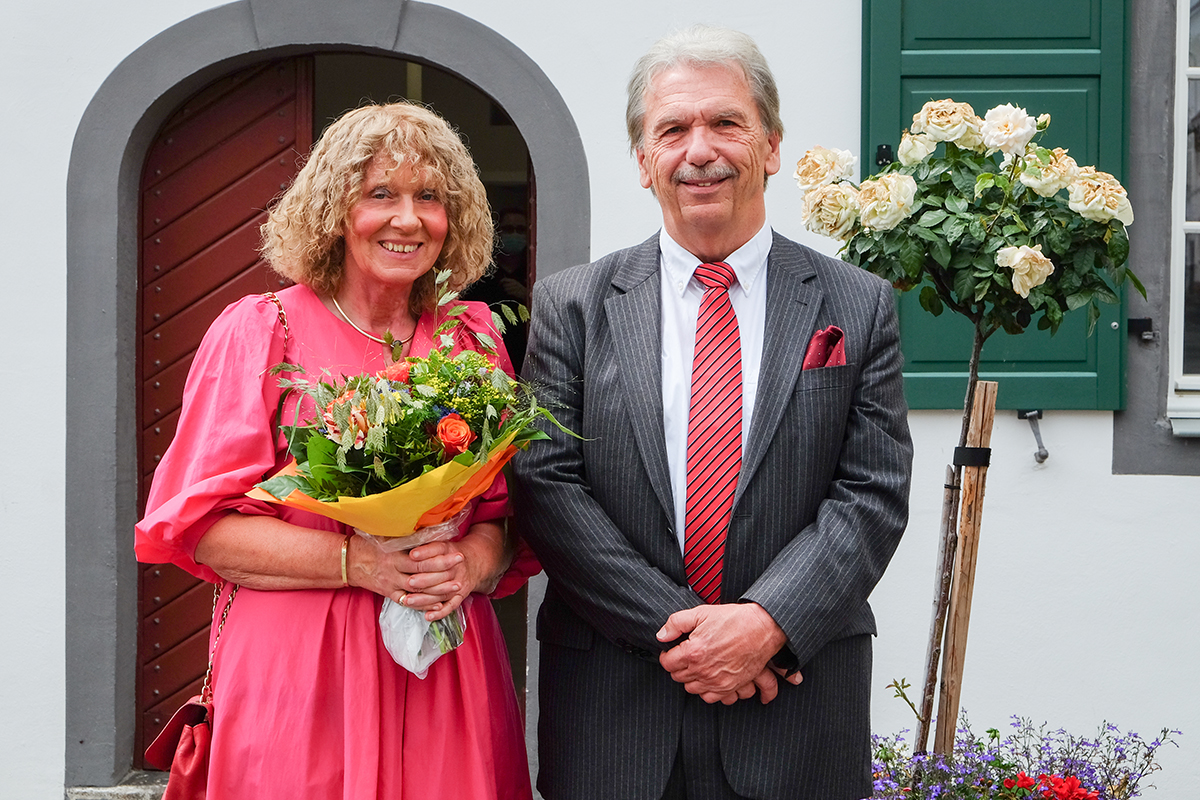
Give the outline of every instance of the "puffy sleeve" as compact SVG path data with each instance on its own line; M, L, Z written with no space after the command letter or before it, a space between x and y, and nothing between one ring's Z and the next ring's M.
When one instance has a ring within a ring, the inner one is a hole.
M245 497L245 493L276 467L277 453L274 419L281 392L277 378L269 373L270 367L284 361L285 338L275 307L266 297L252 295L227 307L205 334L187 377L176 435L155 472L144 518L135 527L135 552L139 562L172 563L208 582L220 580L214 571L194 561L195 546L213 523L230 510L252 515L276 515L271 505Z
M465 302L467 309L461 316L465 324L456 330L456 350L467 349L481 350L475 335L481 333L489 337L495 345L495 354L488 354L496 366L515 378L514 369L501 336L494 325L489 307L482 302ZM519 590L531 576L538 574L542 568L536 557L523 540L518 540L515 557L512 564L490 596L496 598L505 597ZM511 516L506 479L502 472L496 479L490 488L480 496L470 523L503 519Z

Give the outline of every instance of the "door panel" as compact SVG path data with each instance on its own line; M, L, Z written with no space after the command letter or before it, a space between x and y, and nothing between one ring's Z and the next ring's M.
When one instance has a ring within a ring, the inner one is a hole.
M155 467L175 433L187 372L204 331L227 305L246 295L281 288L281 282L257 256L258 228L272 199L288 184L312 142L311 59L301 58L256 66L220 80L189 99L164 125L147 156L142 186L138 372L141 431L139 438L140 512L144 507ZM137 759L183 700L199 691L207 663L207 644L212 605L212 588L171 565L147 565L140 570Z

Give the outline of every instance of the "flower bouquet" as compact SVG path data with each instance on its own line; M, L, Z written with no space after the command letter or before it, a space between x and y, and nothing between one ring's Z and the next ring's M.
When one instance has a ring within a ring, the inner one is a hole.
M314 409L308 421L279 425L295 460L247 494L252 497L315 513L348 524L374 544L389 551L455 537L469 502L487 490L508 460L531 441L548 438L533 422L542 417L557 425L552 415L538 404L532 391L494 366L487 356L472 349L453 354L454 338L447 333L465 307L450 308L434 336L439 345L425 357L411 357L394 362L383 371L328 380L281 377L284 398L295 392L311 399ZM446 618L429 624L422 613L387 600L379 617L385 641L396 662L422 677L430 662L462 643L465 619L462 606ZM300 365L279 364L275 373L305 374ZM484 334L473 334L483 349L494 351L494 342ZM451 293L439 299L439 309L456 299Z
M1161 769L1156 759L1159 748L1172 744L1179 732L1164 728L1156 739L1147 742L1135 732L1122 733L1115 724L1103 723L1094 737L1076 736L1060 729L1051 731L1044 725L1036 726L1028 719L1013 716L1010 734L1004 736L996 729L987 730L985 739L974 734L964 714L960 719L953 755L913 753L901 736L873 737L873 792L869 800L927 800L959 798L999 800L1023 800L1030 797L1051 800L1128 800L1141 795L1143 779ZM901 684L892 685L903 698Z
M959 447L967 445L983 343L998 330L1019 335L1032 324L1056 333L1067 311L1087 308L1090 335L1100 315L1098 303L1119 303L1117 289L1128 279L1144 297L1144 287L1126 265L1130 245L1125 228L1135 218L1125 190L1112 175L1078 164L1061 148L1049 149L1038 142L1050 125L1050 115L1035 117L1009 104L997 106L980 118L969 105L948 99L925 103L897 148L899 158L856 186L851 180L856 159L847 151L815 147L798 162L795 177L803 193L802 220L807 229L844 242L840 257L888 280L901 292L920 288L919 304L935 317L948 309L969 319L974 328ZM917 750L924 750L951 584L962 465L957 463L947 481L938 572L940 584L931 634ZM952 730L942 740L950 744Z

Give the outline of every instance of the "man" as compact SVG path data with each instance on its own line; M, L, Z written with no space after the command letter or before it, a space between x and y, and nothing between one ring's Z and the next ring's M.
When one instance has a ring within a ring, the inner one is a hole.
M549 800L572 798L801 798L855 800L871 794L869 738L870 637L875 625L867 600L905 528L911 455L891 286L870 274L774 235L766 223L764 184L780 168L778 94L766 62L749 36L699 26L661 41L640 61L630 82L627 121L643 187L652 189L663 211L663 231L642 244L537 282L526 373L577 440L553 430L551 442L534 445L517 462L517 520L550 577L537 625L541 643L538 787Z

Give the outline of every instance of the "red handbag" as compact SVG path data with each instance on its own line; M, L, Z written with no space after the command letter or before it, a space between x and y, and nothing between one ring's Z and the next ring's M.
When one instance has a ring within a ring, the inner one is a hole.
M211 681L215 652L232 603L239 587L235 585L229 594L219 621L216 615L217 605L224 583L215 585L213 616L217 629L201 693L191 698L174 714L160 733L146 749L145 756L147 763L170 774L163 800L202 800L206 797L213 707Z

